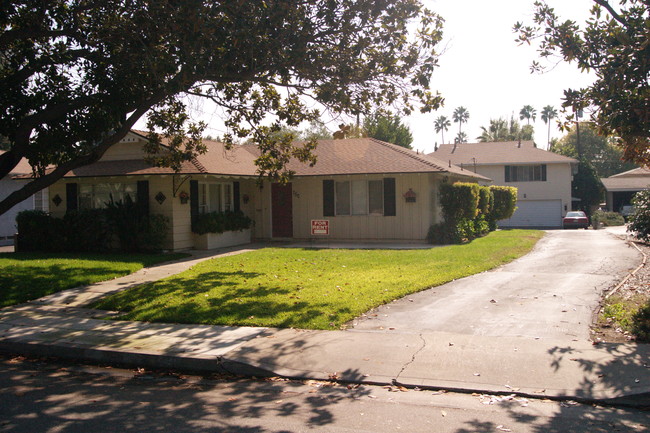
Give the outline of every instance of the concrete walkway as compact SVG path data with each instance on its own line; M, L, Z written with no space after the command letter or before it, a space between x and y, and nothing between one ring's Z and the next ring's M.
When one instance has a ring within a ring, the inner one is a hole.
M192 258L143 270L131 275L81 289L73 289L32 302L0 310L0 349L6 352L44 355L144 367L225 372L249 375L279 375L292 378L323 380L335 379L352 382L427 387L464 391L517 393L523 395L577 399L586 401L605 400L644 406L650 405L650 346L630 344L592 344L587 341L572 341L537 338L496 337L437 332L405 332L397 330L309 331L304 330L145 323L101 320L112 314L83 308L88 303L107 294L182 271L200 261L219 256L246 252L259 246L247 247L225 251L194 253Z

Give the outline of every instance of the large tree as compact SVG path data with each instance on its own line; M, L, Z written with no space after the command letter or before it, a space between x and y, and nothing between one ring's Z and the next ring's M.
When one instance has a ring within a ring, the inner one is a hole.
M575 63L581 70L592 71L596 78L593 84L583 89L565 89L563 107L568 111L591 110L591 118L601 135L616 137L617 143L623 150L625 159L645 164L650 163L650 63L650 2L646 0L619 0L617 5L604 0L593 0L594 6L591 10L591 17L582 28L576 21L562 21L548 5L540 1L535 1L535 14L531 25L517 23L513 29L519 34L517 40L521 43L536 43L541 57L553 59L558 55L566 61ZM537 62L533 62L533 70L545 69Z
M530 125L530 120L535 121L537 112L535 108L533 106L529 105L524 105L520 111L520 120L522 120L526 119L528 125L529 123Z
M409 127L403 123L399 116L387 113L381 111L377 111L366 117L363 123L363 131L365 136L370 137L410 149L413 141L413 137Z
M511 118L509 123L505 118L491 119L488 128L481 126L482 134L476 138L480 142L500 142L507 141L532 140L533 138L534 129L532 125L525 125L521 126L519 122L512 117Z
M550 150L551 146L550 129L551 131L551 120L557 117L558 114L556 109L552 105L548 105L543 108L541 115L541 118L544 123L548 125L547 149Z
M435 133L441 132L441 144L444 144L444 132L448 130L450 126L450 122L448 118L445 116L439 116L434 122Z
M612 140L598 134L597 129L589 122L580 122L579 127L579 135L575 126L553 146L553 152L579 159L577 148L579 136L582 159L590 164L594 169L599 178L608 177L615 174L635 168L634 164L622 160L622 151L614 144Z
M455 123L459 123L459 135L462 131L462 124L467 122L470 116L468 111L465 107L461 106L459 107L458 107L453 111L452 118Z
M49 186L70 170L99 160L106 150L125 136L138 119L147 113L150 143L147 149L156 163L178 167L181 161L205 150L200 141L204 124L190 122L184 96L190 94L208 98L223 109L228 132L222 138L229 143L250 136L262 150L257 162L260 173L283 179L292 174L284 167L291 156L313 164L313 142L301 148L272 132L318 118L319 112L307 107L306 97L311 97L336 113L370 112L374 106L397 105L407 113L419 105L424 112L439 107L442 97L429 91L430 78L437 61L436 45L441 39L442 20L415 0L317 0L309 2L282 0L253 1L167 0L3 0L0 17L0 135L8 138L9 150L0 156L0 179L6 176L24 156L35 169L35 179L0 202L0 214L44 187ZM160 151L163 137L171 153Z

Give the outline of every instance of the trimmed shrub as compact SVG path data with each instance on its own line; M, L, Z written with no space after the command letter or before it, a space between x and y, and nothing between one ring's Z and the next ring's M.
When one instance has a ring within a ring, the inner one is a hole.
M591 219L593 227L598 227L599 223L603 223L604 226L618 226L625 225L625 220L623 216L616 212L605 212L601 210L597 210L592 214Z
M517 208L516 206L517 200L517 188L505 186L489 186L490 189L493 194L494 200L494 204L490 215L490 219L496 222L496 221L511 218Z
M66 251L85 252L107 251L110 247L110 231L104 210L100 209L82 209L67 212L62 220L51 218L52 221L58 223L62 229L65 240L65 245L61 248Z
M169 222L168 218L162 215L148 215L141 206L140 206L127 195L124 200L117 201L113 201L112 196L110 202L106 203L106 207L103 211L105 214L111 233L117 238L119 245L119 250L127 252L146 251L154 251L162 249L168 229Z
M21 252L34 251L42 251L51 252L64 251L66 244L64 231L60 220L53 219L48 213L38 210L25 210L18 213L16 217L18 236L16 250Z
M488 188L482 187L477 184L457 182L453 184L441 184L440 189L440 200L445 222L432 225L429 230L427 240L432 243L439 244L462 243L483 235L489 233L489 226L482 212L489 210L491 202L491 194Z
M225 211L223 212L213 212L201 214L198 215L192 225L192 231L197 234L214 233L222 233L226 231L239 231L250 228L252 225L252 220L240 211Z
M650 190L646 190L636 193L632 200L632 203L634 207L634 211L630 218L630 224L628 227L628 232L633 232L635 237L647 243L650 239Z
M446 220L451 221L458 221L464 218L472 219L476 217L478 213L479 197L480 188L478 184L472 183L467 183L457 182L453 184L443 183L440 188L440 200Z

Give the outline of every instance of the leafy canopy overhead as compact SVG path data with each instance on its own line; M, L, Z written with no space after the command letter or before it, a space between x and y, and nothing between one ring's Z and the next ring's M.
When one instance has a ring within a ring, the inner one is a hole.
M619 0L618 4L602 0L593 0L595 4L591 10L591 17L582 28L576 21L562 21L548 5L541 1L535 1L535 13L532 25L517 23L513 29L518 33L517 41L521 43L536 43L541 57L550 59L558 55L567 62L573 62L583 71L592 71L597 78L591 86L581 89L566 89L563 106L566 111L592 110L591 118L601 135L617 137L618 143L623 149L625 159L646 164L650 162L650 68L650 2L646 0ZM545 69L535 61L532 70L537 71Z
M159 0L24 0L4 2L0 15L0 136L7 137L9 151L0 156L0 178L7 176L23 156L29 159L38 177L0 203L0 214L40 189L49 186L71 169L97 161L110 146L124 137L139 118L147 113L151 143L147 149L157 163L178 167L182 161L205 150L200 140L205 124L192 122L183 98L189 94L210 98L223 110L228 131L223 138L232 145L238 138L251 137L261 148L258 173L284 179L291 174L284 166L291 156L313 164L312 143L299 148L272 132L318 118L319 113L306 104L310 97L336 113L366 113L378 106L395 106L407 113L419 106L423 112L439 107L443 98L429 91L430 78L437 61L436 45L442 37L442 19L424 8L419 0L326 0L303 2L283 0L251 1Z

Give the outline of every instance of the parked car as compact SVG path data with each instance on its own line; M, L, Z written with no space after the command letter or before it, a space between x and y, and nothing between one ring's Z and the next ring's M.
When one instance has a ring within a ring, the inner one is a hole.
M587 229L589 226L589 220L584 211L571 211L566 214L562 221L564 229L571 228L580 228Z

